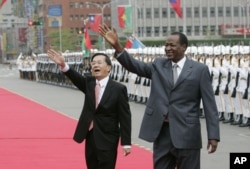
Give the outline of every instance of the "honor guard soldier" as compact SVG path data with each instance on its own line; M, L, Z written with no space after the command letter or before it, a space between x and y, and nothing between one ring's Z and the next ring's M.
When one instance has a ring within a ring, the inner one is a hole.
M230 82L229 85L229 90L230 90L232 94L231 95L234 107L234 112L231 114L230 115L224 122L225 123L235 123L234 120L235 122L234 116L240 113L236 113L240 111L238 110L236 110L240 108L240 105L235 105L235 103L236 103L238 99L237 98L237 91L236 89L238 85L239 77L239 56L236 54L234 54L232 58L232 66L230 67L231 77L232 77Z
M217 55L216 57L215 55L214 62L214 66L212 70L213 74L213 83L212 83L215 95L215 98L217 106L219 113L220 120L222 117L222 112L224 112L224 105L223 101L222 96L220 93L221 74L220 72L221 64L222 61L220 57Z
M224 112L222 120L225 120L225 116L229 117L232 113L233 115L234 109L233 102L231 96L231 91L229 89L229 84L231 80L231 74L230 70L231 62L231 55L229 54L225 54L223 58L221 70L222 77L221 86L221 92L223 93L223 97L225 105L225 112Z
M235 102L239 104L240 111L237 111L239 114L236 115L237 119L238 120L234 122L241 127L243 127L247 126L246 124L242 124L243 122L243 115L245 120L249 119L248 118L248 113L245 112L248 111L247 106L248 108L247 104L243 104L243 98L245 91L247 87L248 69L248 60L247 55L241 55L240 61L239 76L239 80L237 88L238 100L238 102Z
M16 63L19 71L19 76L22 80L23 78L23 65L24 57L22 53L19 54L21 55L19 55Z
M250 93L250 86L249 88L250 82L250 64L249 57L250 57L249 55L245 55L245 59L244 62L245 62L243 66L244 67L248 70L247 73L248 71L247 80L247 85L244 92L242 99L243 111L243 115L242 124L238 125L241 127L243 127L250 126L250 95L249 97Z

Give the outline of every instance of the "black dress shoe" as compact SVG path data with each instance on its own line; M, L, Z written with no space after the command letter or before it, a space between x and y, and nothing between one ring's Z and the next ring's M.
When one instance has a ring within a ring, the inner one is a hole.
M141 103L143 98L139 96L137 96L135 102L137 103Z
M219 121L224 121L225 120L224 116L224 112L219 112Z
M225 121L225 120L224 116L223 116L219 118L219 121Z
M132 95L132 93L129 99L131 101L135 101L135 95Z
M243 122L240 121L236 122L236 121L229 123L232 125L239 125Z
M240 124L239 127L246 127L250 126L250 123L246 123L244 124Z
M231 123L235 121L232 119L227 119L229 120L224 120L223 123Z

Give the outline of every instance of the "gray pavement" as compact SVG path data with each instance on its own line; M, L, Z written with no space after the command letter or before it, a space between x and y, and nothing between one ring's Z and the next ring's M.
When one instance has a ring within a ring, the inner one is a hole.
M75 89L60 87L36 82L27 80L20 79L18 71L15 65L13 65L11 71L8 65L0 64L0 87L8 90L30 99L58 112L63 114L68 117L77 120L80 114L83 105L84 97L82 93ZM213 154L208 154L206 150L207 141L206 132L206 128L204 119L201 119L202 132L203 138L203 148L201 151L201 169L229 169L229 156L230 152L250 152L250 130L248 127L242 128L228 124L220 123L221 135L221 141L219 144L217 151ZM133 126L132 136L133 144L135 144L151 151L152 151L152 144L144 141L138 138L138 134L145 106L146 105L131 102L130 105L132 113L132 128Z

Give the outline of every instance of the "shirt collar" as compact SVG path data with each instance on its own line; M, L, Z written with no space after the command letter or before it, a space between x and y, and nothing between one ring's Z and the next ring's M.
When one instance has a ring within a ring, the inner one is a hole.
M109 76L108 76L103 79L99 81L101 88L105 87L107 85L109 78ZM98 82L98 80L95 81Z
M183 57L183 58L176 63L172 62L172 66L175 64L177 64L179 68L181 68L182 69L186 60L186 56Z

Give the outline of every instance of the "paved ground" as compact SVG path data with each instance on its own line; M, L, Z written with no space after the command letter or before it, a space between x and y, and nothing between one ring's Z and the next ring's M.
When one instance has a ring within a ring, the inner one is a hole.
M18 73L16 66L13 66L11 70L8 65L0 64L0 87L7 89L22 96L23 96L57 111L58 113L62 113L69 117L77 120L80 114L82 108L84 97L82 93L77 90L39 83L37 82L20 79ZM217 153L207 155L206 146L207 143L205 121L202 118L201 120L203 139L203 148L201 151L201 169L229 169L229 156L230 152L250 152L250 128L241 128L237 126L233 126L229 124L220 124L221 132L221 141L218 148ZM131 102L132 119L133 131L132 135L133 143L138 145L144 147L150 151L152 150L152 144L144 141L138 138L138 133L140 126L142 118L145 105L135 103ZM1 102L0 105L1 108Z

